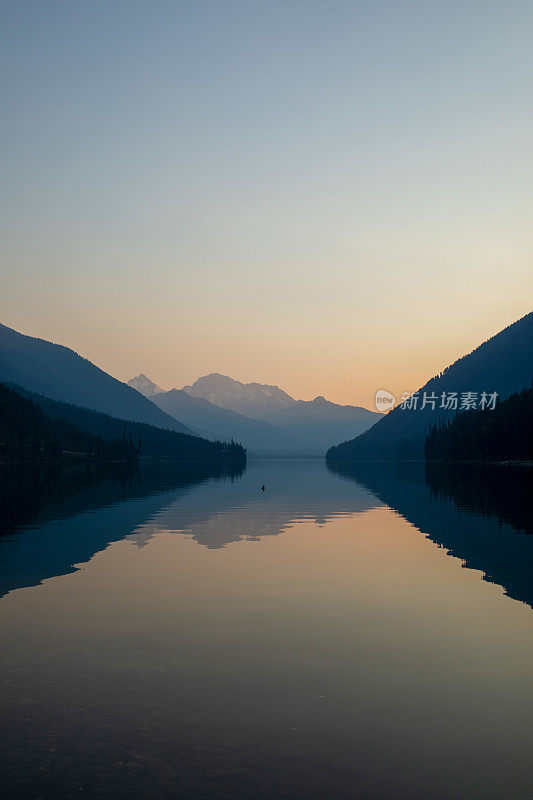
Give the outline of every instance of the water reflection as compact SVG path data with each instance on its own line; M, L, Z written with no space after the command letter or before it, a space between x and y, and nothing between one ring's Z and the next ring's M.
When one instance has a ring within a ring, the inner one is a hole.
M185 466L173 461L145 463L140 467L133 465L93 465L89 464L38 466L24 465L3 467L0 474L0 597L12 589L37 585L44 579L73 572L76 564L88 561L95 553L104 549L112 542L122 539L153 516L166 504L183 498L191 488L209 482L214 484L237 480L244 470L243 466L198 464Z
M136 467L121 466L101 467L82 465L44 469L23 467L4 471L0 491L0 596L13 589L40 584L42 580L71 572L114 541L125 539L143 548L157 532L179 533L212 550L237 542L252 542L281 533L296 521L308 519L324 526L332 518L364 513L383 504L391 507L449 553L462 559L465 566L481 571L485 580L501 585L509 596L533 606L533 535L533 513L530 501L532 472L525 468L409 463L364 463L333 465L326 470L322 461L252 461L248 468L197 466L187 468L172 462L155 462ZM208 492L200 488L209 482ZM75 518L75 536L71 527Z
M139 471L102 473L77 469L71 474L27 474L3 487L4 533L0 541L3 589L33 586L8 593L0 602L3 751L0 794L22 800L86 797L96 800L248 800L261 797L282 800L384 800L446 800L462 798L525 800L530 797L531 663L531 609L506 597L431 541L469 550L469 563L487 571L523 600L526 591L516 576L530 551L518 551L516 542L531 543L512 507L498 517L481 478L473 480L484 500L465 497L464 478L429 476L414 468L365 467L340 475L319 462L252 462L241 474L180 471L169 465L143 465Z
M508 596L533 606L533 513L531 504L533 471L526 467L487 465L430 463L426 465L419 462L357 462L359 463L330 465L329 469L339 476L368 488L384 503L394 509L437 544L453 555L462 559L465 567L482 571L484 579L502 586Z
M325 470L322 460L256 460L250 462L246 470L232 486L230 493L223 484L210 486L208 494L201 492L192 492L174 499L154 516L151 526L145 526L127 538L142 547L157 532L178 532L189 536L199 544L210 549L219 549L231 543L257 541L266 536L279 535L297 520L311 520L322 527L332 518L363 513L382 504L373 494L362 486L350 487ZM261 490L262 485L266 486L264 494Z
M156 532L177 532L190 536L204 547L216 549L237 541L254 542L265 536L278 535L297 519L310 519L323 526L332 517L364 512L382 504L364 487L347 488L346 484L327 472L321 460L281 461L258 460L251 463L247 470L242 467L198 465L185 467L172 462L150 462L134 467L97 468L85 465L68 468L6 470L0 493L0 596L13 589L36 585L46 578L67 574L115 541L126 539L139 547L145 546ZM209 484L208 491L201 491L204 484ZM259 491L264 483L267 491Z

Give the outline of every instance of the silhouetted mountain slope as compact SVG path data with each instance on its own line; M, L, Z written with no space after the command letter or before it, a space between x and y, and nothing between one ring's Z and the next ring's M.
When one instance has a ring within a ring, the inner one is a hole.
M250 418L261 419L270 412L293 405L296 401L277 386L265 385L254 382L245 384L218 373L213 373L197 379L193 385L183 387L184 391L193 396L205 398L213 404L236 412Z
M364 408L347 405L343 406L327 401L324 397L320 396L311 401L296 401L293 405L268 414L265 419L293 436L297 436L315 447L322 455L335 442L364 432L382 417L381 413L370 411Z
M127 385L135 389L147 398L151 398L156 394L163 392L164 390L152 381L145 375L142 373L127 381Z
M533 378L533 312L511 325L447 368L442 374L431 379L419 391L420 401L424 392L436 394L438 400L434 412L430 407L413 409L395 408L369 430L357 438L331 448L326 455L329 461L402 458L423 458L425 438L430 425L454 415L456 411L439 408L441 393L461 392L497 392L501 399L530 386Z
M97 410L123 419L140 421L159 427L194 435L195 432L189 430L177 420L167 415L134 389L115 379L69 348L46 341L21 334L0 324L0 380L6 383L14 383L39 394L58 400Z
M447 423L433 426L425 444L426 459L507 461L512 460L533 460L533 387L520 393L514 393L491 409L463 411Z
M313 454L322 454L307 441L299 439L264 421L248 418L236 412L217 406L202 397L191 396L184 390L174 389L157 395L152 398L153 402L167 413L178 418L208 436L213 436L227 440L233 439L239 441L251 452L262 455Z
M140 457L169 457L183 459L234 460L245 461L244 449L238 444L230 445L226 443L209 441L207 439L128 420L115 418L105 414L58 401L15 387L23 395L38 405L51 418L62 420L93 436L100 437L106 441L122 438L125 429L128 437L131 435L135 444L141 444L139 453Z
M339 463L329 465L330 471L369 489L382 501L397 511L419 530L452 555L462 559L465 567L481 571L485 580L502 586L509 596L533 606L533 536L527 534L533 531L533 520L529 499L531 492L531 475L528 467L432 463L381 463L363 462Z

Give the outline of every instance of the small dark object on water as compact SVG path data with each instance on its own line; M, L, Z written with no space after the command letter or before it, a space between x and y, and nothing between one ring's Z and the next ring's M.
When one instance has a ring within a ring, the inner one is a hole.
M263 491L264 493L265 489L265 486L264 483L261 487L261 491Z

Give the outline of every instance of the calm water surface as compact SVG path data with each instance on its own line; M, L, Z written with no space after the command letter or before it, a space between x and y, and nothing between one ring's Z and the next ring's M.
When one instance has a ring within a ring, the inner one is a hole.
M531 746L533 711L533 549L530 470L424 468L420 465L371 465L329 470L322 461L251 461L245 471L214 475L200 469L185 472L168 464L145 466L130 474L106 475L80 468L73 472L4 471L0 477L0 600L3 744L1 782L5 798L67 798L239 798L369 798L521 800L533 797Z

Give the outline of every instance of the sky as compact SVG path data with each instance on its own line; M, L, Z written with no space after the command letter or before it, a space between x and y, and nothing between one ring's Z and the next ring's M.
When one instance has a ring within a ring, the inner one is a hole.
M163 388L181 387L214 370L241 380L277 384L299 399L320 395L339 403L372 406L376 390L413 391L450 363L532 309L533 184L533 5L530 1L336 0L172 0L3 1L0 13L1 165L0 232L1 268L0 321L25 333L67 345L122 380L143 371Z

